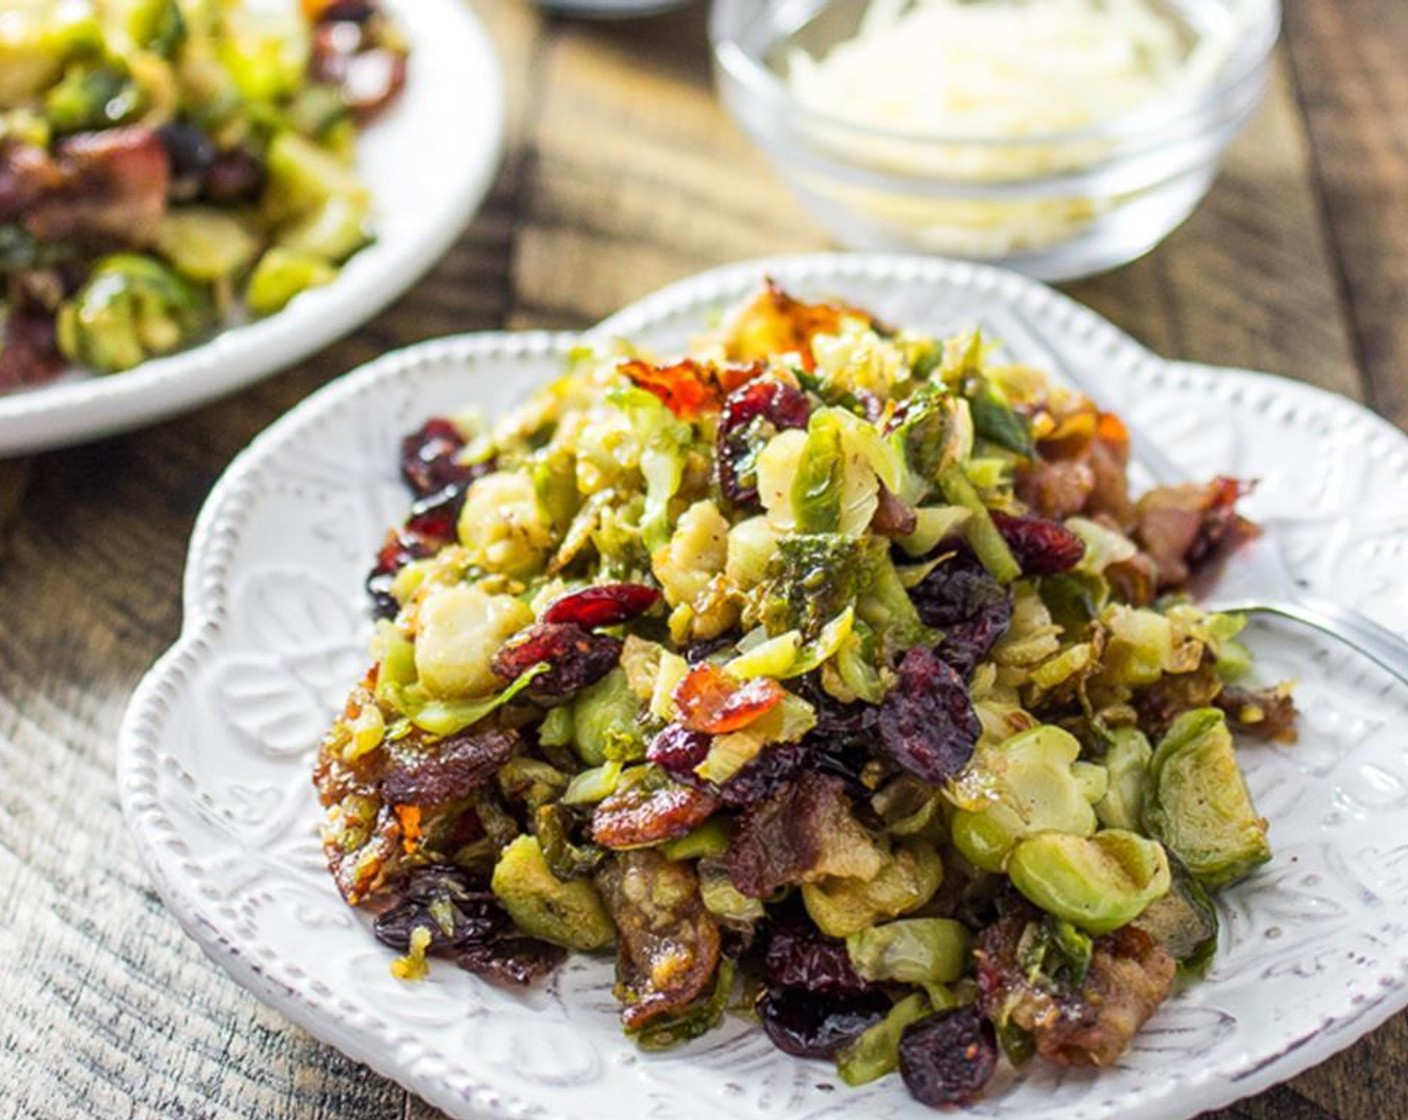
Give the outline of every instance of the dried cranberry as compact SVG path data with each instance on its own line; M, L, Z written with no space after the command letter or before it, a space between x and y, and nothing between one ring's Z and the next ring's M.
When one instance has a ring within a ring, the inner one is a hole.
M757 1008L765 1033L778 1048L796 1057L832 1059L841 1047L884 1017L890 1006L889 1000L879 992L849 995L816 993L803 989L767 990L758 1001Z
M614 637L590 632L570 623L546 623L540 622L527 629L501 648L491 661L492 672L506 680L513 680L538 663L547 663L549 669L534 679L529 690L532 696L544 699L560 699L600 680L618 664L623 643Z
M471 946L456 955L455 960L460 968L493 982L520 987L531 985L550 974L566 960L567 950L532 937L514 936L502 938L485 944Z
M878 721L882 745L891 758L906 770L931 783L941 784L957 776L970 759L982 729L964 682L957 671L929 650L918 646L907 653L899 668L897 681L883 701Z
M444 538L420 533L408 527L402 530L391 530L377 555L376 563L364 584L373 602L373 615L378 618L394 618L399 610L399 604L391 593L396 574L411 561L432 556L447 542Z
M647 748L647 759L674 775L690 774L707 756L713 738L702 732L693 731L676 723L668 725L656 735Z
M1081 560L1085 552L1085 546L1081 538L1058 522L1035 516L1016 516L997 511L991 511L992 520L1011 550L1023 573L1030 576L1055 575L1069 570Z
M263 190L267 176L265 164L247 148L237 147L216 154L205 173L202 189L204 196L213 202L227 204L254 200Z
M624 623L644 613L660 600L660 592L656 589L642 584L614 583L588 587L563 595L550 604L540 617L544 623L572 623L587 630Z
M674 698L681 724L690 729L711 734L723 734L741 729L760 717L782 701L786 691L776 681L764 677L740 682L712 664L706 663L693 667L675 689Z
M856 994L870 990L872 986L855 972L844 941L823 935L803 913L793 913L782 918L774 925L766 948L765 963L768 986L774 989L797 988L816 993Z
M511 923L487 884L476 882L460 869L446 865L432 865L414 870L391 890L403 900L399 904L378 916L373 926L374 935L383 943L400 952L409 950L412 932L419 927L428 928L431 938L427 951L435 955L444 955L492 940L511 928Z
M937 649L938 655L967 679L1009 628L1012 614L1010 594L972 557L959 555L936 567L911 593L917 612L925 623L942 631L944 637Z
M208 173L216 158L216 149L205 130L179 122L170 122L158 128L157 133L166 151L171 170L168 188L169 196L178 201L190 201L199 196Z
M780 430L806 428L811 408L804 394L797 388L771 377L759 377L733 392L724 402L717 435L717 458L719 486L724 496L735 505L746 506L757 502L758 494L752 461L768 435Z
M939 1012L907 1027L902 1034L899 1050L900 1073L909 1092L920 1102L931 1107L968 1104L979 1095L995 1071L998 1051L994 1026L975 1008L970 1006Z
M462 464L456 458L466 442L454 424L444 418L433 418L402 440L400 466L403 479L418 498L426 498L453 484L463 484L477 472L475 466Z

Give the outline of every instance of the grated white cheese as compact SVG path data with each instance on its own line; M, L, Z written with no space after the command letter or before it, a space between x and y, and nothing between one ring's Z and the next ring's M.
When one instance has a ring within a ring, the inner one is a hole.
M877 169L977 184L1013 181L1093 166L1111 153L1110 141L1043 139L1101 124L1171 95L1192 92L1210 83L1233 47L1242 21L1235 17L1196 29L1178 20L1167 4L1148 0L872 0L855 34L818 57L796 48L787 54L787 85L800 104L823 115L874 130L862 136L819 127L816 141ZM880 197L858 188L811 186L887 226L905 228L922 248L988 258L1063 242L1124 199L1077 197L1011 200ZM894 134L948 140L928 146L897 138ZM1240 0L1249 9L1263 0Z
M798 100L812 109L856 123L889 130L938 136L1010 138L1071 131L1107 120L1206 77L1208 53L1219 51L1219 43L1206 37L1196 39L1152 0L902 0L872 0L855 36L816 59L798 48L789 54L789 83Z

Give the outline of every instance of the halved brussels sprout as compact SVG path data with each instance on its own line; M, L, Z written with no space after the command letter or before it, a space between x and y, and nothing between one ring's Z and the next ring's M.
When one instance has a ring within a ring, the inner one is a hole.
M948 918L909 918L871 927L847 937L847 952L856 971L864 978L874 981L892 981L915 984L950 983L960 979L967 970L972 948L972 935L962 923Z
M1216 709L1200 709L1180 715L1159 744L1150 763L1151 787L1144 813L1145 828L1164 843L1199 883L1213 891L1237 881L1271 858L1266 821L1257 814L1235 754L1232 737L1223 713Z
M307 290L331 283L338 275L337 269L324 258L296 252L276 246L264 253L252 273L245 292L246 301L250 311L257 315L270 315L282 310L294 297Z
M70 64L65 70L62 80L48 90L44 98L44 114L56 136L114 127L135 120L145 109L144 97L123 66L81 61Z
M157 233L157 249L178 271L195 280L210 282L237 276L249 267L259 251L260 243L248 224L233 214L211 207L192 206L170 211L164 216Z
M432 695L445 698L481 697L502 688L504 681L491 670L493 657L508 638L533 622L533 611L514 596L488 594L477 585L457 584L434 590L421 604L414 660L420 682Z
M492 873L491 889L517 925L526 934L576 951L592 951L609 945L615 939L615 927L596 889L588 879L560 880L554 875L545 858L537 838L522 834L502 851Z
M982 870L1001 872L1014 845L1025 837L1051 831L1082 837L1092 835L1099 824L1091 800L1100 796L1099 786L1091 784L1083 767L1079 768L1080 744L1068 731L1046 724L1018 734L999 745L981 748L973 772L991 782L987 804L980 798L962 801L951 822L954 844L964 856Z
M630 687L626 672L618 666L597 682L580 692L573 705L573 736L578 753L588 765L598 765L610 758L625 759L643 757L644 747L641 730L637 721L642 709L641 703Z
M1159 843L1124 830L1106 830L1088 838L1047 832L1022 840L1014 848L1006 866L1009 878L1022 894L1043 910L1098 936L1128 925L1152 903L1169 891L1171 876L1167 854Z
M931 844L918 841L899 844L892 854L886 856L879 872L870 879L830 877L802 885L803 902L813 921L828 936L846 938L882 921L914 910L928 902L941 885L944 871L941 859Z
M150 358L174 351L194 338L211 324L213 317L212 303L203 291L153 259L135 254L115 254L98 261L80 291L60 306L56 327L60 348L68 359L106 373L127 370Z
M58 0L10 0L0 23L0 111L21 107L58 79L66 63L77 55L100 50L102 42L101 29L87 5L66 3Z

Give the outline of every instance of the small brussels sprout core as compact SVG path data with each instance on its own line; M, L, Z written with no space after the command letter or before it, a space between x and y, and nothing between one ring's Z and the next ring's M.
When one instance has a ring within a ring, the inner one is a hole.
M492 875L491 888L518 927L526 934L576 951L592 951L609 945L615 939L615 928L598 892L588 879L559 880L548 865L537 838L521 834L502 851Z
M1149 783L1149 766L1154 752L1143 733L1133 728L1115 730L1103 766L1109 777L1106 792L1094 805L1102 826L1139 832Z
M106 373L129 369L148 359L177 350L210 325L213 315L211 301L203 291L152 259L134 254L115 254L98 261L84 286L60 307L56 326L60 348L68 359Z
M913 918L903 919L863 930L847 939L847 952L856 971L864 978L875 981L893 981L916 984L951 983L962 977L966 971L972 947L972 936L961 922L945 918Z
M1090 795L1103 793L1084 770L1076 769L1081 747L1072 734L1049 724L1019 734L996 747L986 749L974 760L976 771L993 782L994 799L982 808L963 806L954 815L952 823L953 841L965 857L984 871L1001 872L1014 845L1022 838L1049 831L1085 837L1095 833L1098 823Z
M1215 890L1237 881L1271 858L1266 821L1258 815L1235 756L1232 737L1221 710L1201 709L1180 715L1157 747L1150 767L1151 787L1143 818L1148 831L1161 840L1202 886Z
M1170 890L1171 874L1167 854L1159 843L1122 830L1108 830L1087 838L1047 832L1018 842L1008 862L1008 875L1021 893L1040 908L1094 935L1106 934L1127 925Z

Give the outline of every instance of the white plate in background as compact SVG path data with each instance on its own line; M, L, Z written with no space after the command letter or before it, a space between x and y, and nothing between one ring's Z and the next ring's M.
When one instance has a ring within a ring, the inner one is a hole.
M450 248L483 200L492 183L502 149L505 108L498 62L487 33L464 0L386 0L386 8L403 27L411 47L407 82L401 97L358 138L357 167L374 198L374 243L352 257L332 284L299 295L278 314L223 329L205 342L115 375L99 376L74 370L45 385L0 394L0 456L11 456L92 439L151 423L229 392L292 365L369 320L409 288Z

